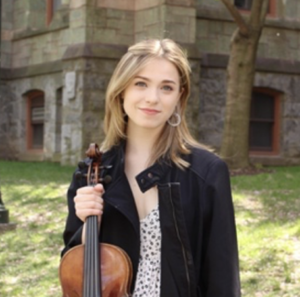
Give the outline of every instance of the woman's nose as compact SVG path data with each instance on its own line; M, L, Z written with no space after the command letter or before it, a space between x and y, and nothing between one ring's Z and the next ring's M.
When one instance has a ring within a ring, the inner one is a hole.
M146 102L153 103L154 103L158 102L159 98L159 93L157 89L155 88L148 88L148 91L146 95Z

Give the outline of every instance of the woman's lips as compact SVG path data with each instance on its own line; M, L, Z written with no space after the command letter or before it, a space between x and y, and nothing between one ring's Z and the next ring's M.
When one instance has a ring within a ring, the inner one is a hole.
M159 113L159 111L154 109L144 108L140 108L140 110L144 113L148 115L154 115Z

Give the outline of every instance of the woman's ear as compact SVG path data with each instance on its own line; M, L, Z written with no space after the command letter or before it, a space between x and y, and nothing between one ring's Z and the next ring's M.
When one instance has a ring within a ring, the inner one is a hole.
M182 87L180 90L180 97L181 97L185 89Z
M180 103L181 99L181 98L184 91L184 88L181 88L179 91L179 98L178 99Z

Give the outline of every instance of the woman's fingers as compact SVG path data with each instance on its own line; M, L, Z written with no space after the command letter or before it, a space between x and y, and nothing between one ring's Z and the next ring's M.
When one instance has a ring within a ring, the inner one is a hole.
M96 215L100 218L103 212L103 200L101 196L102 196L104 192L104 187L100 184L98 184L93 187L89 186L85 187L83 187L77 190L77 194L74 198L74 199L76 214L82 221L85 221L87 217L92 215Z
M87 186L80 188L77 190L77 194L88 194L95 193L103 195L102 194L104 193L104 189L102 184L97 184L94 186Z

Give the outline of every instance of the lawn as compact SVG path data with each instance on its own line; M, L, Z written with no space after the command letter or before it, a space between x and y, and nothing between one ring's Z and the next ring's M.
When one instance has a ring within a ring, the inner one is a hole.
M52 163L16 162L0 161L0 187L5 206L10 212L10 221L17 224L17 229L0 234L0 297L58 297L62 295L58 278L59 254L63 245L62 236L67 211L65 195L74 168ZM295 297L300 295L300 215L300 167L281 167L273 168L272 172L249 176L232 176L232 186L236 215L240 255L241 274L243 297Z
M252 297L300 297L300 291L300 182L300 167L281 167L277 168L273 168L273 172L251 176L240 176L232 178L232 187L236 212L236 217L240 254L241 277L243 292L243 296Z
M61 166L53 163L40 163L10 162L0 161L0 183L3 201L10 214L10 222L18 223L15 231L10 231L0 235L0 297L54 297L62 296L58 277L59 256L63 243L61 238L67 212L65 194L74 168Z

